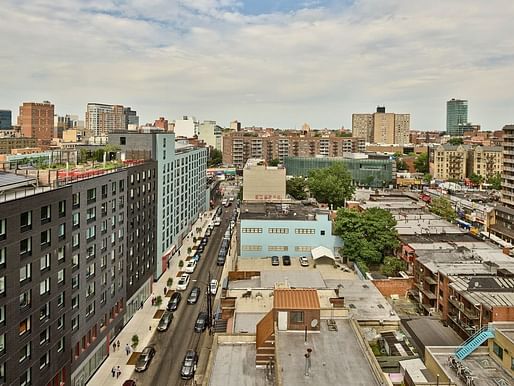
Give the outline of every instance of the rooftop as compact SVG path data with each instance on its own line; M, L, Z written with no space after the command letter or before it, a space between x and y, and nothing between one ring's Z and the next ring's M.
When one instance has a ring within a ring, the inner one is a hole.
M402 325L407 332L408 332L419 352L424 355L425 346L456 346L462 343L462 338L451 328L443 325L439 319L423 316L418 317L414 317L411 319L402 319Z
M348 320L336 320L337 331L329 331L325 321L320 322L320 333L308 333L307 346L304 342L304 335L293 332L284 332L280 331L277 333L276 346L277 363L279 364L282 375L283 385L329 385L352 386L371 386L379 384L373 374L365 354ZM311 368L309 376L305 376L305 360L304 356L307 348L311 348Z
M320 309L320 304L318 295L316 289L299 289L277 288L274 292L274 308L283 309Z
M493 307L514 307L514 279L510 278L496 277L488 277L460 276L451 278L450 287L457 291L467 300L474 305L484 304L489 310Z
M306 220L310 220L314 221L319 213L319 209L311 206L307 206L300 203L280 203L254 202L243 202L241 205L241 220L247 220L251 219L258 220ZM325 215L329 215L327 211Z

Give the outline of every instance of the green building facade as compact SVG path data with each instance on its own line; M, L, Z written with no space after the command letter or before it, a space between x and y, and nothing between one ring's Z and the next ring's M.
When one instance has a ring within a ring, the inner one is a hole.
M387 158L379 159L353 159L338 157L285 157L284 162L287 176L301 176L308 177L310 170L330 167L333 162L342 162L351 174L354 183L359 186L384 187L395 183L396 173L396 168L395 161Z

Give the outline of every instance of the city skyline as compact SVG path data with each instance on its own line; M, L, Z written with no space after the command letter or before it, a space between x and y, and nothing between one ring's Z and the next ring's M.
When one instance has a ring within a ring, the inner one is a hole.
M135 107L143 122L152 122L160 116L175 119L191 114L201 120L214 119L224 126L236 118L246 126L298 128L306 121L316 128L351 128L351 114L370 111L378 105L385 105L389 111L412 114L411 129L445 130L446 101L456 98L469 100L471 122L481 124L484 130L497 130L512 121L509 110L514 98L509 92L514 83L512 30L511 19L514 14L514 3L496 0L486 8L481 1L432 2L431 7L404 1L263 1L259 2L223 0L194 3L154 1L150 4L135 1L94 3L78 0L68 0L58 3L42 0L28 2L6 1L0 33L8 43L0 59L0 70L9 76L1 80L0 108L12 110L14 116L21 102L51 100L59 115L70 113L83 117L89 102L120 104Z

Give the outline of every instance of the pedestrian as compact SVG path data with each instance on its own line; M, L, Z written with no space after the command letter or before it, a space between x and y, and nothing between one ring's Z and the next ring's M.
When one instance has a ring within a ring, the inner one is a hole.
M142 300L140 304L140 309L143 309L144 303Z
M113 352L117 351L116 350L116 343L113 343L112 348L113 346Z
M130 347L127 343L125 347L126 355L128 356L130 352Z
M120 366L117 366L116 373L116 378L119 378L120 374L121 376L121 371Z
M169 270L170 266L170 262L168 259L167 263L167 267Z
M111 369L112 375L113 379L114 378L116 373L116 369L113 365L112 371Z
M178 253L179 257L181 253L179 249Z
M120 347L120 342L118 339L117 344L117 348L119 351Z
M166 296L168 290L166 286L164 288L164 296Z
M152 328L150 324L149 329L150 332Z

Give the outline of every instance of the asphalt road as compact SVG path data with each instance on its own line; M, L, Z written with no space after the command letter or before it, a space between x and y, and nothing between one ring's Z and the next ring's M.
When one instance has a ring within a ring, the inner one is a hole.
M225 232L230 221L230 217L235 209L235 204L223 209L221 226L215 227L213 232L197 266L186 291L183 291L180 305L174 313L174 318L168 330L164 332L156 331L150 343L156 350L156 354L147 370L142 373L136 373L132 377L138 386L164 386L193 385L193 380L185 381L180 378L180 371L185 354L188 349L193 349L200 353L198 345L202 334L208 334L208 329L201 334L194 332L194 325L199 311L207 311L207 298L206 294L209 271L212 278L220 280L223 268L216 265L216 258ZM201 296L198 302L194 305L187 304L187 300L190 290L195 286L199 286L201 290ZM162 304L167 305L167 300ZM222 290L218 286L218 291Z

